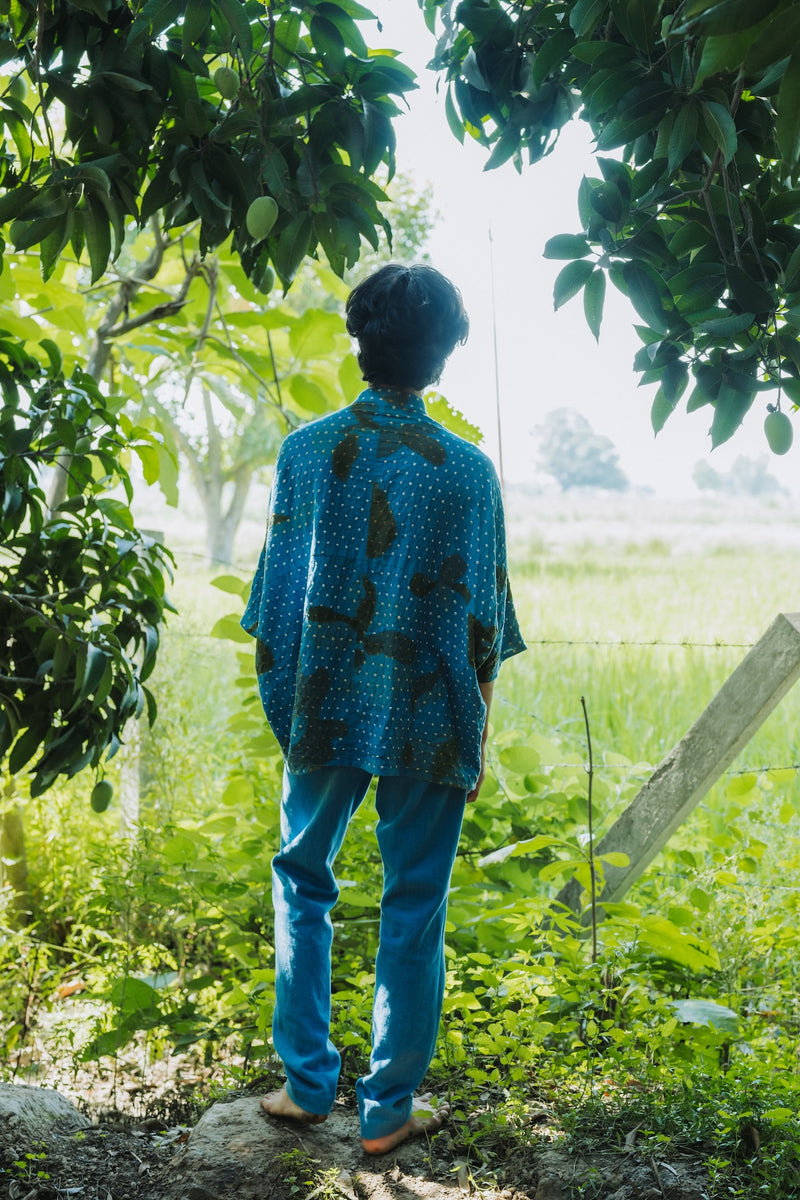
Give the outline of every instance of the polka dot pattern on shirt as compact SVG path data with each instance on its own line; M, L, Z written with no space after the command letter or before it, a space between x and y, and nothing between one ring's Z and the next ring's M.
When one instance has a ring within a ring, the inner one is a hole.
M479 773L484 708L478 683L495 678L502 660L524 650L508 585L502 498L494 468L484 453L428 418L420 396L367 389L347 408L294 431L283 442L275 470L266 538L242 624L257 640L257 666L263 707L292 773L300 773L331 765L355 765L374 774L416 774L453 786L471 789Z

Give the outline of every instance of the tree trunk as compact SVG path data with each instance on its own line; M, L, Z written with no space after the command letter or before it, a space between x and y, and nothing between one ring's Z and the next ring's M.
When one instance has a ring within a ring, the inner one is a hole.
M9 924L14 928L20 929L31 923L33 916L33 908L29 889L27 860L22 811L19 805L10 803L3 813L0 828L0 877L4 889L9 889L11 893L8 915Z
M234 491L226 511L222 512L219 502L213 511L210 504L205 505L207 532L206 546L212 564L219 565L233 566L234 543L236 534L242 519L254 471L248 467L240 467L233 476Z
M146 259L137 265L135 276L122 278L117 290L97 327L85 372L99 383L103 378L111 353L112 341L137 327L172 315L183 307L190 283L200 269L200 260L196 258L186 264L185 276L176 296L167 302L157 305L148 312L132 319L123 320L134 297L143 285L157 276L170 241L163 233L154 217L150 223L155 235L155 245ZM55 461L47 502L49 510L53 511L65 500L72 456L64 450Z

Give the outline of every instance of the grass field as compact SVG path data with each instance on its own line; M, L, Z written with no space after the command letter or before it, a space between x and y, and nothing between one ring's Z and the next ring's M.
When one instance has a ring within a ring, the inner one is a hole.
M753 1196L754 1179L775 1178L757 1194L783 1200L800 1154L790 1082L800 1019L797 931L800 908L800 789L798 785L800 688L791 691L629 895L631 913L601 926L598 960L590 962L585 939L555 933L549 951L536 946L543 905L563 883L547 854L481 870L478 859L489 850L546 831L585 848L586 741L581 697L587 702L596 771L599 833L685 732L778 613L800 611L800 508L661 501L652 496L532 495L511 488L507 497L511 576L519 619L530 650L504 665L495 696L490 757L500 783L468 811L451 901L449 1008L439 1070L464 1087L464 1105L480 1103L484 1087L534 1102L542 1076L563 1092L565 1122L595 1110L605 1129L609 1099L594 1090L599 1070L650 1079L647 1129L743 1162L738 1129L756 1109L766 1148L736 1192L723 1162L719 1195ZM223 572L248 579L260 549L266 496L256 495L231 564L214 569L205 558L197 510L163 510L149 496L138 517L143 526L162 530L178 561L172 594L179 611L169 622L151 685L159 702L159 722L143 741L142 835L135 848L122 837L118 809L87 817L91 777L55 787L25 812L33 886L42 906L42 1005L51 1005L53 980L87 971L107 1038L119 1020L127 1038L152 1027L118 1004L118 972L149 978L214 969L217 992L207 991L195 1017L165 985L163 1028L152 1044L166 1047L182 1022L227 1021L242 1043L262 1040L268 1023L270 954L269 859L277 834L278 758L260 760L241 721L253 679L237 679L240 655L252 648L209 636L218 617L242 609L240 600L210 585ZM355 1063L369 1033L370 976L380 879L368 803L355 818L337 867L347 884L336 912L338 1033ZM672 1005L688 1000L732 1007L740 1024L732 1047L715 1027L677 1024ZM505 749L530 745L532 734L547 741L568 767L548 764L529 776L506 771ZM0 964L0 990L17 988L27 960L11 948ZM707 1111L701 1122L689 1090L696 1083ZM78 1056L66 1025L61 1057ZM499 1118L488 1106L484 1125L494 1137ZM64 928L77 957L62 951ZM633 1096L637 1124L643 1099ZM120 783L118 758L109 774Z
M493 717L495 730L539 731L584 754L585 739L581 697L586 699L596 757L621 754L635 763L657 764L691 725L747 651L780 612L800 612L800 502L789 501L765 503L707 499L669 501L645 494L572 493L539 495L513 486L507 496L510 567L515 603L529 652L509 661L501 671ZM144 512L144 522L163 527L181 563L174 590L181 616L171 621L165 644L180 657L203 645L194 670L225 673L226 656L233 671L232 647L203 640L217 616L236 607L229 598L207 585L216 573L206 562L195 513L161 508ZM730 770L791 766L800 760L796 731L800 722L800 687L788 694ZM237 544L232 570L247 579L255 563L261 543L266 492L255 494ZM782 784L800 808L800 786Z

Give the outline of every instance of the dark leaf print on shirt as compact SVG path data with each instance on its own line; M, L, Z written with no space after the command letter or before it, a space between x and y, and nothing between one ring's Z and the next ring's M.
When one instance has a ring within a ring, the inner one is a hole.
M373 655L381 653L397 661L407 665L413 663L416 655L416 648L410 638L398 631L385 631L370 635L366 635L363 640L364 648L367 654Z
M334 476L341 482L345 482L348 478L352 467L361 452L357 432L349 432L334 448L332 455L332 465Z
M411 693L410 693L412 712L414 711L419 700L424 696L429 694L434 688L439 680L444 678L444 673L441 667L437 667L433 671L416 676L411 686Z
M457 740L451 739L437 746L431 769L434 781L439 781L448 777L453 773L459 760L459 746Z
M271 670L275 664L274 656L268 644L261 639L257 637L256 646L256 654L255 658L257 675L261 675Z
M319 767L335 757L334 740L347 737L350 729L346 721L338 719L327 719L319 717L319 710L330 688L330 676L327 668L320 667L310 675L301 677L296 691L293 721L302 720L306 730L294 744L294 750L300 762Z
M468 603L471 598L471 593L467 585L459 581L467 569L467 564L461 555L455 554L445 559L441 566L437 577L433 579L423 573L418 572L413 575L409 585L412 594L420 598L429 594L438 586L446 587L457 593Z
M397 535L397 525L389 503L387 494L377 483L373 482L369 516L366 552L368 557L374 558L386 553Z
M447 453L443 445L436 439L423 430L416 424L403 424L396 427L386 427L381 430L376 450L377 459L388 457L405 447L418 454L433 465L440 466L447 460Z
M355 416L357 424L348 427L343 438L335 446L332 453L332 467L335 478L344 483L349 477L353 465L360 455L361 449L358 435L362 432L374 431L380 428L375 421L376 411L375 406L368 403L356 401L350 407L350 412Z
M368 401L359 401L357 400L350 405L350 411L355 417L360 428L366 430L377 430L379 426L375 419L377 412L377 405Z
M470 664L478 671L480 680L484 681L491 677L497 664L499 651L496 645L497 629L492 626L485 626L470 613L468 617L468 651Z
M367 631L374 617L377 606L377 592L375 586L368 577L364 576L362 580L364 595L358 606L355 618L337 611L329 606L323 605L312 605L307 612L310 621L319 623L340 622L353 629L359 642L367 654L374 655L382 653L404 664L413 663L416 653L416 649L412 640L400 631L384 631L368 634ZM360 665L357 658L356 665Z

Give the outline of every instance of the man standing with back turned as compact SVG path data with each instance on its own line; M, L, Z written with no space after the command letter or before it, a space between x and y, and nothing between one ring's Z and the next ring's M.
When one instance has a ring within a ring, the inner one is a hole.
M413 1099L433 1056L443 1000L446 899L466 801L475 800L483 780L487 726L494 679L502 661L524 649L508 587L502 502L496 474L486 454L428 418L420 392L439 377L452 348L466 340L469 325L458 290L432 267L388 265L357 286L347 301L347 329L359 343L359 364L368 387L352 405L291 432L282 445L275 470L266 539L242 625L257 639L256 662L263 707L285 758L280 850L273 862L276 979L273 1041L287 1075L285 1087L261 1100L268 1114L314 1123L324 1121L335 1099L341 1060L330 1039L331 916L338 892L332 866L351 818L376 775L377 836L384 874L373 1011L373 1041L369 1073L356 1084L364 1150L382 1154L416 1133L441 1127L448 1106L415 1116Z

